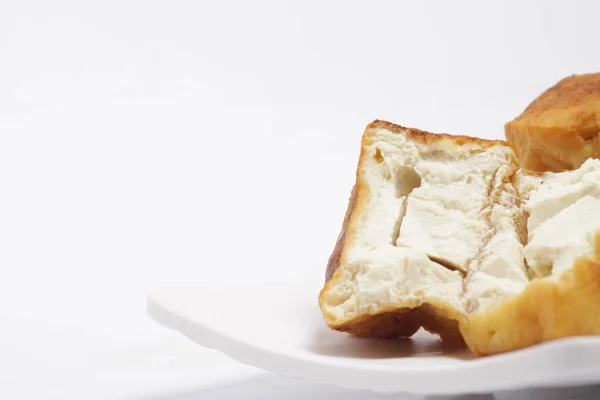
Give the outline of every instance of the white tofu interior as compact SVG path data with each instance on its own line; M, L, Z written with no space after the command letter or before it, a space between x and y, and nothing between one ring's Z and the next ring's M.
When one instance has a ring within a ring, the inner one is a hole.
M498 160L489 158L488 153L479 153L467 158L452 161L450 156L428 159L427 154L422 154L415 168L421 179L422 185L414 189L407 197L406 213L401 221L399 235L395 245L415 248L423 251L432 259L458 270L466 272L470 261L476 257L483 242L485 234L489 228L481 213L487 203L491 177L498 168Z
M600 231L600 160L590 159L577 170L558 173L549 173L536 177L521 177L520 183L527 198L524 202L524 211L529 214L527 226L528 230L528 242L523 251L532 275L539 278L559 276L561 272L572 267L576 259L583 256L591 256L594 252L595 234Z
M600 230L600 160L588 160L579 170L534 176L519 172L515 176L517 190L510 181L517 167L511 163L513 155L511 148L499 144L484 148L476 143L456 144L448 140L423 143L385 129L377 129L369 133L373 143L363 150L363 162L358 178L368 188L369 200L357 223L352 243L348 248L342 277L333 288L335 301L329 303L329 312L343 319L355 314L373 314L379 311L408 306L415 307L428 302L443 303L462 314L484 311L492 304L522 291L528 283L531 276L552 279L571 266L578 257L593 254L594 235Z

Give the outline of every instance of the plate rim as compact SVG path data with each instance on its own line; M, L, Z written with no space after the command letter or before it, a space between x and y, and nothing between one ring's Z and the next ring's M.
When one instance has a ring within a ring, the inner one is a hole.
M239 362L278 374L351 389L358 389L392 393L452 394L487 393L505 390L515 390L531 388L558 387L598 383L600 379L600 361L593 365L594 373L589 373L593 366L587 365L565 371L564 367L559 371L555 366L551 366L551 371L555 376L538 378L539 372L529 379L522 376L514 383L508 384L506 376L503 380L493 379L474 379L468 388L452 379L444 378L444 374L455 375L474 371L474 362L477 368L504 368L506 364L535 362L535 358L573 359L581 355L587 356L591 345L600 353L600 338L589 336L565 338L539 344L514 352L468 360L463 360L457 365L444 364L434 368L430 366L398 366L392 370L383 367L375 368L368 373L376 372L382 374L379 378L371 379L372 383L365 385L359 375L363 369L341 363L321 362L309 358L296 356L257 346L237 339L208 325L202 321L197 321L170 308L161 298L167 291L226 291L239 288L252 289L260 285L264 291L265 284L248 284L232 286L157 286L146 293L146 311L148 316L160 325L179 333L201 346L216 350ZM430 380L441 378L442 384L430 385L426 388L421 384L413 383L422 379L425 372ZM269 282L268 285L277 287L291 284L309 287L306 282ZM391 372L397 381L408 382L408 385L389 384L392 377L387 378ZM307 372L318 368L322 372L318 374ZM343 379L343 374L348 374L356 379ZM582 374L581 368L588 372Z

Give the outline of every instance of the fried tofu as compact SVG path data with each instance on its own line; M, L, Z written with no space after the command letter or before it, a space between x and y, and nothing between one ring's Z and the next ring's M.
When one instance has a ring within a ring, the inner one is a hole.
M600 73L595 74L573 75L562 80L544 92L529 105L521 115L505 125L505 134L508 141L515 146L520 162L520 167L527 170L544 172L549 171L557 172L579 168L587 159L600 157L600 146L598 136L600 129Z

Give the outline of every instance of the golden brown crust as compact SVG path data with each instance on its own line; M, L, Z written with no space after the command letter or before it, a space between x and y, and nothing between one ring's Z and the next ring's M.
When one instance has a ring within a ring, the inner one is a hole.
M425 304L415 308L399 308L391 310L387 310L373 315L364 315L346 322L334 328L336 330L348 333L358 337L373 338L396 338L411 337L422 327L430 333L437 334L445 341L452 342L463 342L462 336L458 328L458 319L462 317L458 315L442 315L437 307L430 304Z
M470 145L477 151L482 151L494 145L511 146L507 142L500 140L488 140L464 136L441 133L432 133L412 128L407 128L381 120L375 120L366 127L361 144L361 152L357 169L357 179L349 201L341 231L336 242L335 247L329 259L326 272L326 282L319 296L319 303L327 324L332 329L364 337L409 337L422 327L432 333L439 334L444 340L462 341L457 322L463 315L444 303L429 299L422 304L404 304L403 307L379 310L375 315L362 315L342 321L337 321L325 307L325 303L334 301L329 297L337 280L341 278L346 260L346 249L351 248L353 239L356 235L359 220L364 213L370 197L369 188L359 176L366 156L365 150L372 141L371 133L376 129L385 129L395 133L405 133L411 140L427 144L449 141L455 146Z
M416 309L404 308L380 312L374 315L362 315L333 328L339 331L348 333L358 337L373 338L383 338L410 337L419 330L421 326L420 321L415 320L414 315Z
M533 279L521 294L494 305L484 312L474 314L461 321L460 329L468 346L478 355L491 355L516 350L544 342L568 337L600 334L600 235L596 236L596 253L593 257L578 259L573 268L565 271L556 279Z
M433 133L413 128L409 128L405 127L385 121L380 120L376 120L367 126L366 132L367 132L373 129L385 129L395 133L405 133L411 140L420 142L424 144L430 144L446 140L451 141L456 145L474 145L479 147L483 150L496 145L512 146L509 142L501 140L491 140L461 135L456 135L445 133Z
M577 168L588 158L600 156L600 143L598 136L600 129L600 74L586 74L567 77L540 95L516 118L505 125L505 133L507 140L515 146L523 169L538 171L550 171L557 172Z
M383 338L410 337L422 327L430 333L439 335L444 341L455 342L464 342L460 332L458 321L464 317L446 304L442 302L431 301L419 306L406 305L408 306L380 310L375 314L364 314L340 323L335 323L326 318L331 329L351 334L355 336L369 338ZM322 308L324 315L328 312ZM325 289L320 293L323 297Z
M326 272L326 283L330 282L339 268L345 261L345 249L349 246L348 242L351 241L355 234L358 221L354 216L363 212L370 196L370 192L368 187L360 178L360 172L364 163L366 143L368 141L366 135L371 125L366 128L361 141L361 149L356 174L356 182L353 188L346 212L342 227L333 251L328 261ZM329 286L326 285L324 289Z
M573 75L563 79L553 86L545 91L528 106L520 117L535 118L544 118L544 114L549 111L555 112L562 109L571 113L576 105L584 104L590 100L595 101L600 93L600 73L594 73L592 74ZM581 116L572 115L579 122ZM568 119L556 122L569 123Z
M357 204L357 189L355 184L352 190L341 230L332 253L328 261L326 272L326 281L330 280L334 273L338 268L340 264L340 260L344 247L349 223Z

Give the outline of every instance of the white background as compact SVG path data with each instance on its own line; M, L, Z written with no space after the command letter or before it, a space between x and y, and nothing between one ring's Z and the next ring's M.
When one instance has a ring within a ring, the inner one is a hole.
M431 131L503 138L503 124L520 113L535 96L567 75L600 70L599 27L600 3L593 1L452 1L357 1L249 2L153 1L41 2L0 0L0 399L197 399L351 398L359 394L280 379L237 364L218 354L198 347L152 323L145 315L145 292L153 286L172 284L200 285L323 277L324 267L338 232L352 184L362 130L376 118ZM243 374L249 381L232 380Z

